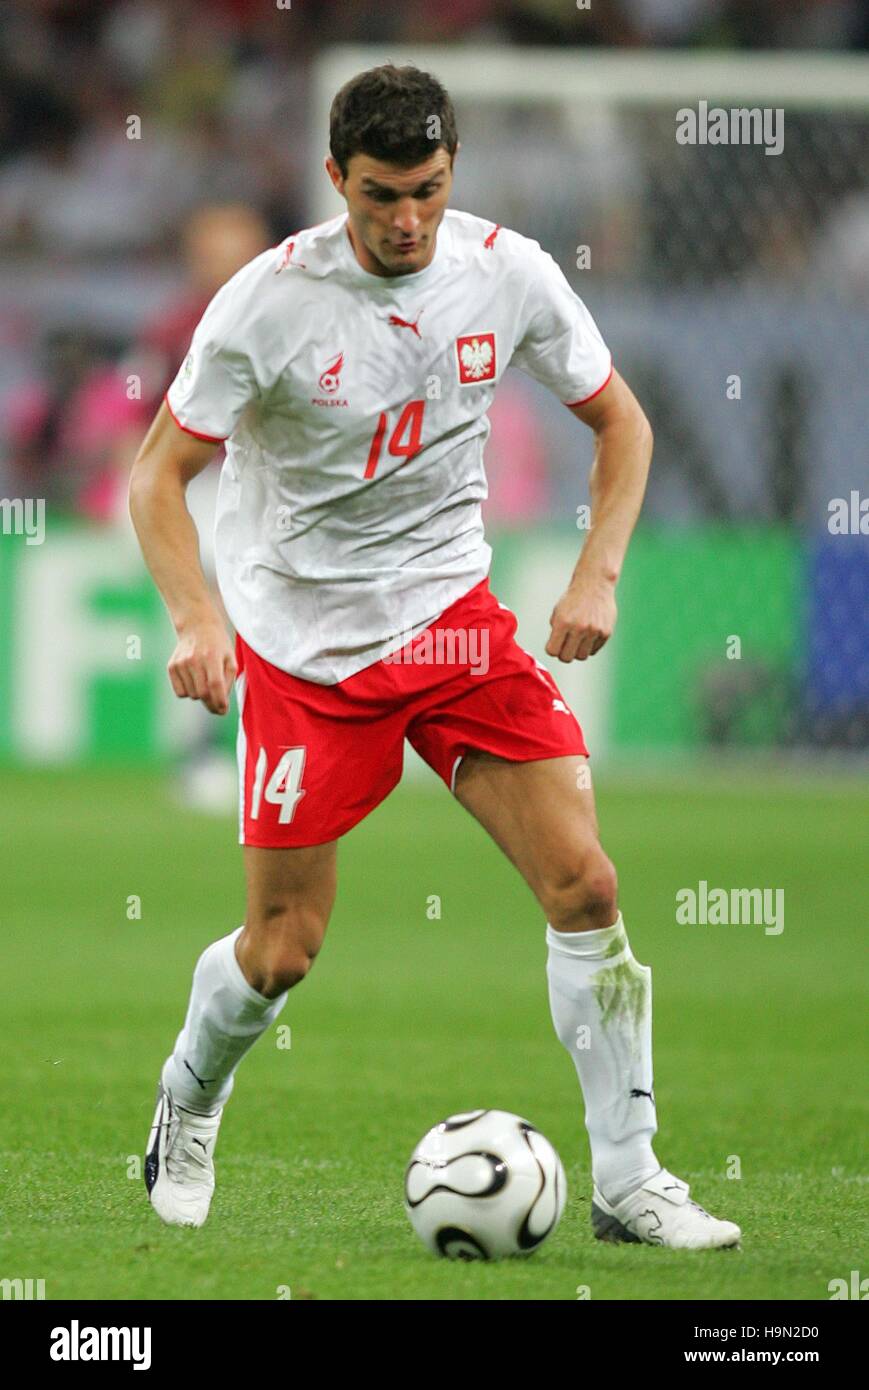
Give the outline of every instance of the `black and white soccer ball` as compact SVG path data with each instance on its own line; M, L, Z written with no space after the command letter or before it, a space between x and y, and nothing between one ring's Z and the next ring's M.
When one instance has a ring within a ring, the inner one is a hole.
M451 1116L427 1132L412 1152L405 1178L405 1207L415 1231L433 1253L452 1259L493 1259L532 1253L552 1233L561 1218L566 1198L566 1179L561 1160L549 1140L524 1118L501 1110L476 1110Z

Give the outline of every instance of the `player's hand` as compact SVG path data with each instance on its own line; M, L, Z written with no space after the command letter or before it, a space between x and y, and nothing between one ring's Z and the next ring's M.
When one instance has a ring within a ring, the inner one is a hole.
M547 654L567 663L577 660L584 660L598 652L605 644L614 630L617 614L613 583L606 580L583 580L571 585L555 606L550 618L551 633L545 648Z
M216 613L197 619L179 630L177 644L166 669L176 697L200 700L211 713L222 715L228 713L232 686L237 672L237 666L230 637L221 618Z

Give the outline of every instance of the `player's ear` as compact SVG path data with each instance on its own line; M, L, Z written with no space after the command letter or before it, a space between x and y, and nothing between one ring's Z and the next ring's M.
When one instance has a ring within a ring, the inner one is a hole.
M344 177L337 162L331 154L328 154L325 159L325 166L327 173L337 192L343 196L344 190Z

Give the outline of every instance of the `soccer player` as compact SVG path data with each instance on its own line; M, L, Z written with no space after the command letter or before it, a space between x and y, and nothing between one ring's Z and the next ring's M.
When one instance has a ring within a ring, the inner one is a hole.
M583 1094L593 1169L592 1225L597 1238L686 1248L733 1247L740 1228L706 1213L656 1157L651 1038L651 970L636 963L618 907L615 869L600 845L582 732L550 672L515 643L516 619L488 588L490 555L480 521L488 407L500 377L511 362L548 387L595 434L591 525L577 565L552 610L546 653L564 663L593 657L614 630L616 584L642 499L651 455L651 430L584 305L540 245L486 219L447 209L458 142L452 101L435 78L414 68L386 66L361 73L333 100L326 170L348 211L251 260L213 298L139 453L131 478L130 507L145 557L178 633L168 672L175 693L225 715L235 680L239 710L240 833L248 887L244 924L207 947L196 965L186 1019L163 1069L144 1171L150 1201L164 1222L197 1226L206 1220L214 1186L213 1154L222 1112L241 1058L277 1017L318 954L336 892L336 842L388 795L400 779L405 736L502 849L534 892L546 920L549 992L555 1032L574 1060ZM237 635L234 648L203 579L184 488L225 443L215 536L220 590Z

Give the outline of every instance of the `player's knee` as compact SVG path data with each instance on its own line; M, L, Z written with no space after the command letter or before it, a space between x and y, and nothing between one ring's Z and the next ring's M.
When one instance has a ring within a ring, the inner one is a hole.
M557 930L591 929L611 926L616 919L618 886L615 868L601 848L597 847L552 878L546 887L542 896L548 922Z
M260 918L250 917L239 945L238 958L244 972L254 989L268 998L273 998L300 983L307 975L319 950L325 928L316 911L274 907Z
M294 945L283 948L276 949L267 954L261 966L262 976L262 984L255 987L267 998L274 998L297 985L304 979L311 967L315 956Z

